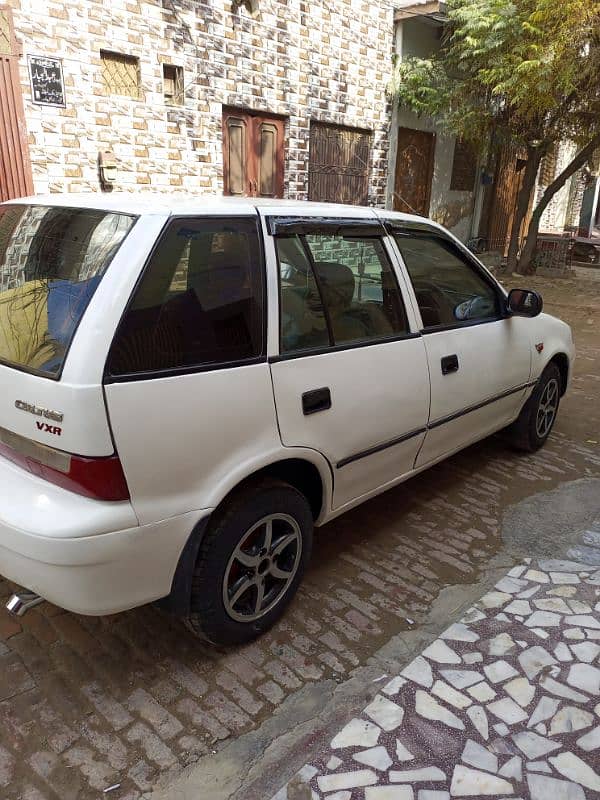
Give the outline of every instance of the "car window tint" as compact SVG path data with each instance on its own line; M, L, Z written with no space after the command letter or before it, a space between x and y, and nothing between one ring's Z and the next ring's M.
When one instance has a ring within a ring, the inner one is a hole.
M230 363L255 358L263 353L263 267L255 219L185 219L172 222L162 236L145 270L113 343L108 367L111 374L116 375Z
M386 256L382 241L376 238L345 237L321 234L277 238L280 272L281 312L281 346L283 352L322 346L383 339L407 333L408 327L405 311L394 274Z
M412 281L422 318L424 328L495 319L500 315L498 296L494 289L466 260L452 242L432 234L396 234L395 238Z
M280 344L281 352L287 352L326 347L330 344L328 329L320 294L311 264L303 243L299 236L277 237L276 242L279 268L280 304Z

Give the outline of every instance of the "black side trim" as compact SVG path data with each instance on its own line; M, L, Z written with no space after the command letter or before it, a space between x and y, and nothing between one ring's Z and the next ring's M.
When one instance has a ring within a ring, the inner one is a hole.
M269 357L268 361L270 364L293 359L321 355L334 352L338 352L350 349L356 349L364 347L374 346L406 340L419 338L422 336L421 332L415 332L384 338L371 339L357 342L344 343L333 346L326 346L308 350L300 350Z
M174 367L160 370L126 373L116 375L106 374L104 378L103 385L151 380L155 380L184 375L188 375L211 371L218 371L268 362L266 356L257 356L257 357L227 362L218 362L189 366Z
M537 380L532 380L497 395L482 402L469 407L429 424L425 427L414 430L386 442L347 457L343 459L336 464L337 469L355 461L374 454L426 432L486 406L520 391L533 386L537 384Z
M426 432L427 428L423 427L409 432L403 435L386 442L380 444L373 447L350 456L343 459L336 464L336 468L340 468L355 461L374 454L401 443Z
M471 406L435 421L428 424L428 429L433 429L452 421L465 415L480 409L495 402L505 398L513 394L535 385L538 382L536 381L530 381L508 390L477 404Z
M355 219L345 218L301 217L268 216L266 220L268 230L271 235L295 235L324 233L332 235L338 234L344 237L378 237L386 235L383 224L376 218Z

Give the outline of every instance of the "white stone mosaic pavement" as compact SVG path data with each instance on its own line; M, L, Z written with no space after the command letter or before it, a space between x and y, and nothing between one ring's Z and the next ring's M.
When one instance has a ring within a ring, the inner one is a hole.
M329 751L316 757L295 776L289 797L311 800L449 800L453 798L498 798L520 800L591 800L600 797L600 549L596 555L570 551L579 561L548 559L532 563L529 558L510 572L457 623L450 626L397 676L387 681L374 700L331 739ZM271 800L288 800L287 784ZM600 524L588 534L600 537Z

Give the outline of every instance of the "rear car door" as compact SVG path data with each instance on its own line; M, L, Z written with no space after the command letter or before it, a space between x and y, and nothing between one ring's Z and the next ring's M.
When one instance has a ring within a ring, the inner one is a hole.
M415 465L420 467L438 459L509 424L517 415L531 387L531 344L526 319L506 315L504 295L492 278L454 239L441 229L422 223L389 223L408 274L420 315L431 378L431 407L427 435Z
M229 211L226 217L180 216L171 219L155 247L120 323L107 361L105 387L109 417L135 509L142 523L210 506L214 497L224 496L264 453L280 451L270 374L266 356L266 324L264 264L258 229L258 217Z
M415 457L423 441L429 408L429 379L424 345L421 336L411 329L399 283L386 248L385 231L376 219L330 219L268 215L266 221L267 247L277 264L279 307L279 353L270 359L278 422L283 443L288 447L307 446L326 455L334 477L334 508L338 508L401 477L412 470Z

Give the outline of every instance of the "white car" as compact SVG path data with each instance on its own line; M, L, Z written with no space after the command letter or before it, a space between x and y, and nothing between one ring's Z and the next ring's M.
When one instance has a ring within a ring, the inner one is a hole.
M28 198L0 205L0 574L30 591L11 598L10 609L21 613L42 598L77 613L99 615L117 612L158 599L210 642L235 643L252 639L272 625L293 597L310 557L313 529L472 443L506 427L517 447L532 452L546 441L571 375L574 349L569 326L541 312L541 297L520 288L507 295L481 263L445 229L423 218L369 208L295 202L212 198L175 199L88 194Z

